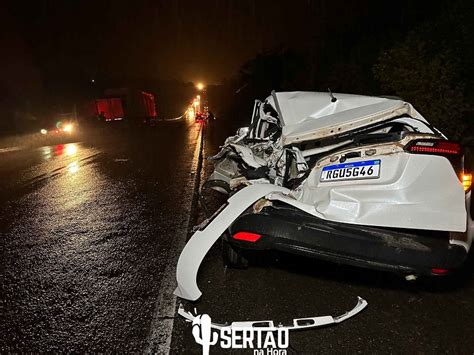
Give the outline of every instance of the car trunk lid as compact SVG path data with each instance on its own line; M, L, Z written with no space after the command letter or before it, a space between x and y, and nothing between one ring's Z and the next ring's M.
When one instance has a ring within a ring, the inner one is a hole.
M412 105L404 101L378 97L333 93L334 101L329 93L313 92L273 92L267 101L278 112L280 123L282 127L282 141L284 145L326 138L379 123L399 116L406 115L427 122L420 113L415 110Z

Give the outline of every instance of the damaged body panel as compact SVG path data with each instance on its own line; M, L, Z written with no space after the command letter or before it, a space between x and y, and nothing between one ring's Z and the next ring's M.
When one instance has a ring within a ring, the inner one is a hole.
M426 157L401 152L384 155L377 155L371 156L369 162L378 159L378 164L383 170L377 180L367 179L361 179L355 182L342 177L336 180L327 182L320 179L325 165L316 166L311 172L296 199L284 198L279 200L300 208L320 218L347 223L376 226L462 232L466 231L466 210L462 202L464 198L464 191L448 160L438 156ZM425 175L432 176L429 180L424 179ZM361 162L367 161L365 157L361 157ZM436 193L427 193L427 191L436 191ZM342 165L335 164L335 169ZM342 170L341 175L347 171Z
M178 286L174 293L179 297L190 300L197 300L202 294L197 285L197 275L199 267L201 263L208 251L216 241L234 221L238 216L259 199L274 191L289 192L286 188L274 186L270 184L255 184L241 190L228 200L228 205L223 208L219 213L203 230L196 231L186 245L179 258L177 268L177 280Z
M372 125L405 115L426 122L424 118L407 102L379 97L373 97L357 95L337 94L337 101L328 100L328 93L297 92L293 93L272 93L273 102L279 109L282 125L283 145L330 137L337 134L342 134L366 126Z
M230 266L248 249L276 249L361 266L418 274L445 273L462 265L470 248L474 234L470 185L473 176L464 169L464 155L460 145L449 140L408 103L400 99L314 92L274 92L264 102L256 100L249 127L240 128L235 136L227 138L219 153L212 158L216 167L209 179L211 188L230 195L229 203L239 196L231 218L221 217L222 212L214 219L215 225L207 231L203 243L193 236L184 253L177 294L193 300L200 295L195 286L188 294L183 285L194 280L197 269L208 248L227 230L224 239L224 262ZM244 198L255 181L266 186L263 190ZM234 235L242 232L255 234L251 239L242 241ZM184 264L193 266L185 271ZM193 253L197 255L192 263ZM225 216L231 211L226 209Z

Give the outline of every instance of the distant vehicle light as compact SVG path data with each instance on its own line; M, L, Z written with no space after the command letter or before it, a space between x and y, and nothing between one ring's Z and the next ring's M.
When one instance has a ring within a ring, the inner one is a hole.
M41 129L40 132L41 134L46 135L47 134L47 130L45 129Z
M196 84L196 88L200 91L204 89L205 87L206 86L202 83L200 82Z
M64 132L72 132L73 128L73 125L71 124L67 124L63 129Z
M66 155L71 156L76 154L77 152L77 146L74 144L68 144L66 147Z

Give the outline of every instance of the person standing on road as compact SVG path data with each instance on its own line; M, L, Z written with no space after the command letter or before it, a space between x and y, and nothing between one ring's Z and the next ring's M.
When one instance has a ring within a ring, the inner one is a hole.
M98 122L105 122L106 120L105 112L103 111L101 111L99 115L97 117Z

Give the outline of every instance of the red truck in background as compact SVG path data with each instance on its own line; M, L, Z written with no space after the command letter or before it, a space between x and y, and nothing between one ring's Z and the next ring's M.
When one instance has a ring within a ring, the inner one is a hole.
M116 89L107 89L105 92L105 97L95 99L93 103L94 116L101 120L108 122L113 121L119 121L124 120L136 123L149 123L157 119L156 105L154 95L144 91L125 88L118 88Z

